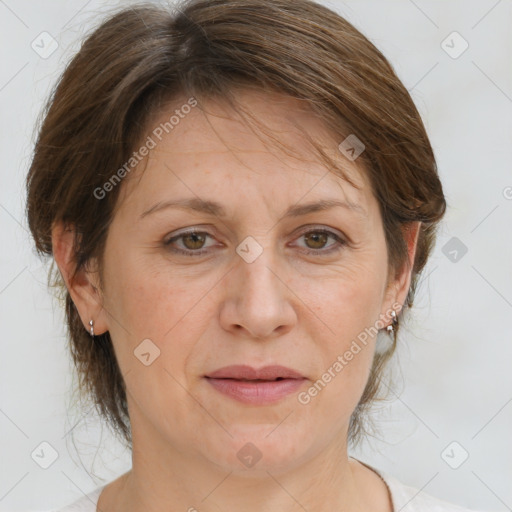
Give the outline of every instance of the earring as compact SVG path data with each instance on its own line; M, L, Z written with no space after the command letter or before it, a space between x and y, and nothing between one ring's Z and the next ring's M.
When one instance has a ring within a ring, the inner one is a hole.
M388 325L386 329L387 329L388 334L392 335L394 332L395 331L394 326L398 324L398 321L396 313L393 309L391 313L392 319L392 324Z
M89 322L90 328L90 336L93 337L94 337L94 331L93 322L92 318Z

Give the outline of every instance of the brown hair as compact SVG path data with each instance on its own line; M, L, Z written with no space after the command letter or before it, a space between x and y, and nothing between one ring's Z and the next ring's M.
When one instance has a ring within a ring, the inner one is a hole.
M75 229L76 270L82 268L93 257L100 261L120 186L115 187L100 201L92 192L103 185L130 157L149 120L170 99L181 96L230 98L233 90L251 85L263 91L276 91L298 99L311 108L340 141L354 133L366 146L358 161L365 168L373 192L379 204L385 232L391 278L407 264L407 249L401 228L414 221L422 221L406 307L412 306L418 278L434 246L436 226L447 209L433 154L422 120L409 94L386 59L374 45L345 19L323 6L308 0L191 0L174 9L145 4L127 8L111 16L87 38L58 81L45 110L27 180L29 225L39 253L52 255L52 225L60 220ZM58 271L49 272L65 298L72 356L79 375L79 390L93 398L100 412L118 434L131 444L131 434L124 382L108 332L95 338L94 348ZM394 350L394 346L384 354L376 354L371 375L350 423L349 441L356 443L364 432L364 411L376 397L384 366Z

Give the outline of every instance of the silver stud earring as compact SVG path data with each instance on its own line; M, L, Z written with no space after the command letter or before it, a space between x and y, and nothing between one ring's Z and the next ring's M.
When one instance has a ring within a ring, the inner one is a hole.
M391 313L392 319L392 324L388 325L386 329L387 329L388 334L393 334L394 330L394 326L398 324L397 316L395 311L393 309Z
M94 337L94 331L93 322L92 318L89 322L90 328L90 336L93 337Z

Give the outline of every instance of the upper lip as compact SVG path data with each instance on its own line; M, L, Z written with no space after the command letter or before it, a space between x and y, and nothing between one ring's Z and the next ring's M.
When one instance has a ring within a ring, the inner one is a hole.
M205 377L212 378L223 378L245 380L274 380L278 378L303 379L305 377L295 370L279 365L273 365L267 366L257 369L247 365L233 365L224 367L209 373Z

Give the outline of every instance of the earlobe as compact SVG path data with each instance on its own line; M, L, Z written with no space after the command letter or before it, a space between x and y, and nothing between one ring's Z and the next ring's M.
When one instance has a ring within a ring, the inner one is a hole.
M52 228L52 253L65 284L78 311L85 329L89 332L90 328L90 323L93 319L95 335L101 334L108 329L102 305L102 297L100 292L97 272L91 272L84 267L76 271L76 261L74 247L76 232L73 226L58 222Z

